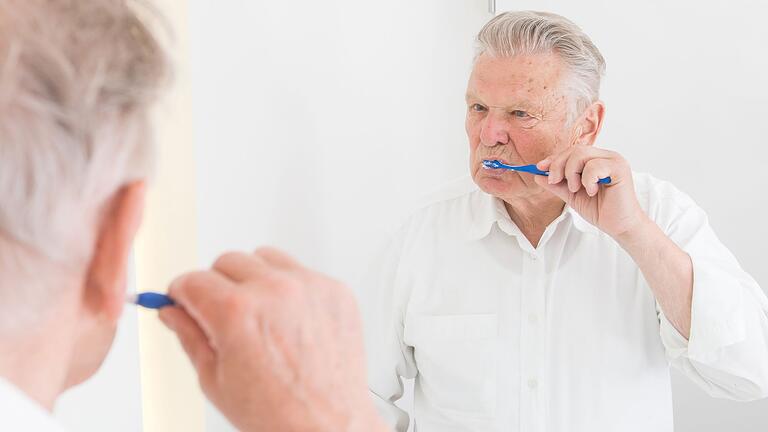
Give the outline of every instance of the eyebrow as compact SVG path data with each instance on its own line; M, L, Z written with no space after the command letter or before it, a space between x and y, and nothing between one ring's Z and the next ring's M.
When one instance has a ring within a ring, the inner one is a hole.
M526 100L516 101L514 104L505 106L504 107L492 106L495 108L501 108L507 111L519 110L534 111L538 109L538 105ZM471 92L467 92L464 99L468 102L472 99L481 100L478 96Z

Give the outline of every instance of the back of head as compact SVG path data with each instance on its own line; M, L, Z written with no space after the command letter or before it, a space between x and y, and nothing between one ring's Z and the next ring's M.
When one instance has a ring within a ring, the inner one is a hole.
M164 50L137 14L137 5L127 0L0 0L0 330L12 324L24 325L18 309L31 310L57 287L44 283L34 284L31 279L44 277L39 270L44 264L70 270L85 265L95 246L96 226L109 197L124 184L147 176L150 172L153 152L149 118L149 111L167 77L168 63ZM19 284L19 278L27 278L24 284Z
M572 105L569 110L569 119L573 120L581 111L599 98L599 93L601 78L605 71L605 61L601 53L589 37L575 24L564 17L553 13L532 11L513 11L500 14L492 19L482 28L477 37L477 57L484 54L501 58L519 55L556 53L568 68L569 75L564 90L570 94Z

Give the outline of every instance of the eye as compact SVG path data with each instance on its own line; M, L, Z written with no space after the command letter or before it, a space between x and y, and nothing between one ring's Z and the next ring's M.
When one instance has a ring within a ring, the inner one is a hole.
M515 110L510 112L511 115L518 118L523 118L523 119L532 117L525 111L519 110Z
M470 110L476 112L483 112L487 111L487 108L479 104L475 103L470 105Z

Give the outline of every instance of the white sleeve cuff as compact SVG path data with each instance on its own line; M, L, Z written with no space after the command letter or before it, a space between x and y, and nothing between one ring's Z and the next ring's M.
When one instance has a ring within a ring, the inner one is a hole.
M743 341L746 337L743 304L743 288L738 278L723 269L728 267L719 263L703 263L694 256L691 256L693 267L693 291L690 336L687 342L688 358L707 357L722 348ZM675 330L678 336L683 337Z
M660 332L661 339L664 346L666 348L667 356L670 362L675 359L687 353L689 342L668 320L657 303L657 307L659 308Z

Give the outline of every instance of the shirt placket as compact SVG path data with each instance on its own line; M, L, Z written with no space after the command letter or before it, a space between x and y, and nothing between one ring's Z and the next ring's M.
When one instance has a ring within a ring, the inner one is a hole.
M545 362L545 336L544 331L545 315L545 276L543 260L539 251L532 251L523 253L520 322L520 363L521 367L520 380L520 431L535 432L545 430L544 420L543 369Z

